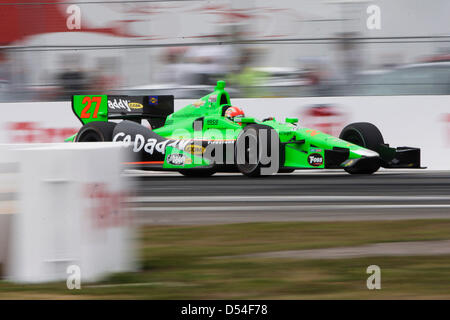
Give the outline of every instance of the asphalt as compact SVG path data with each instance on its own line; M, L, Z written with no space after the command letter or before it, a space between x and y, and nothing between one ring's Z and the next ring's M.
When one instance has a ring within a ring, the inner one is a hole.
M130 207L139 223L162 224L167 225L204 224L277 221L320 221L367 220L436 219L450 219L450 171L410 170L382 170L373 175L357 176L338 171L315 171L297 171L291 174L283 174L259 178L248 178L238 174L219 174L206 178L188 178L175 173L156 173L141 171L129 171L126 175L133 185L134 195L129 199Z

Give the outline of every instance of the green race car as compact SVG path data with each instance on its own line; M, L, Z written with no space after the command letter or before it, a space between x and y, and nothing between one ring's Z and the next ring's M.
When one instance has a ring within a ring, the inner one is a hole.
M140 168L150 170L167 170L178 171L187 176L209 176L217 172L240 172L247 176L256 176L291 172L297 169L342 169L352 174L372 174L381 167L390 168L420 168L420 149L409 147L392 148L385 144L381 133L374 125L366 122L354 123L345 127L338 138L316 130L299 126L296 118L287 118L284 123L268 118L261 121L246 116L237 108L232 106L223 81L218 81L214 91L174 113L174 96L133 96L79 95L73 96L72 103L73 111L83 125L77 134L65 141L82 142L109 141L121 142L135 153L135 160L125 164L131 168Z

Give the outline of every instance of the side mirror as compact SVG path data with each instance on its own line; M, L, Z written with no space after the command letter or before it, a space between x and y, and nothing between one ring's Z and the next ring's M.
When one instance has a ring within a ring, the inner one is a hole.
M298 118L286 118L285 121L287 123L295 124L298 123Z
M242 117L241 119L240 117L238 121L242 123L254 123L256 122L254 118L252 117Z

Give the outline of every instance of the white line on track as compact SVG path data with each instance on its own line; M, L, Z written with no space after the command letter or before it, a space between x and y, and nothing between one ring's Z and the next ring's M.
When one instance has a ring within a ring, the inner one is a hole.
M152 211L209 211L213 212L218 211L275 211L273 212L282 211L295 211L318 210L322 211L331 210L340 210L363 209L437 209L450 208L450 204L388 204L384 205L324 205L280 206L232 206L220 207L214 206L168 207L141 207L131 208L132 211L143 211L147 212Z
M134 203L154 203L165 202L169 203L190 202L294 202L328 202L351 201L439 201L450 200L450 196L446 195L418 196L314 196L281 195L273 196L264 196L251 195L247 196L154 196L145 196L131 197L127 202Z
M430 173L447 173L450 171L442 170L420 169L381 169L373 175L379 175L407 173L423 174ZM320 174L333 175L349 175L344 170L336 169L307 169L303 170L297 170L292 173L288 174L278 174L281 175L316 175ZM182 175L177 172L165 171L160 171L132 170L130 169L125 172L125 176L130 177L160 176L177 176L181 177ZM239 173L217 173L213 176L243 176Z
M131 287L152 286L173 287L196 286L193 284L184 283L178 282L147 282L143 283L124 283L110 284L90 285L86 285L83 287L88 288L105 288L124 287Z

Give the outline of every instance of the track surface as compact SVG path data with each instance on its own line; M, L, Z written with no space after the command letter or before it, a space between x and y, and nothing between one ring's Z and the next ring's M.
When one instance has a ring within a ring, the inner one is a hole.
M127 174L135 185L136 195L129 200L139 222L161 224L205 224L274 221L325 221L348 220L384 220L450 218L450 172L422 170L384 170L370 176L360 176L350 175L344 172L326 171L298 171L292 174L286 174L254 179L247 178L237 174L220 174L207 178L188 178L175 173L154 173L130 170Z

